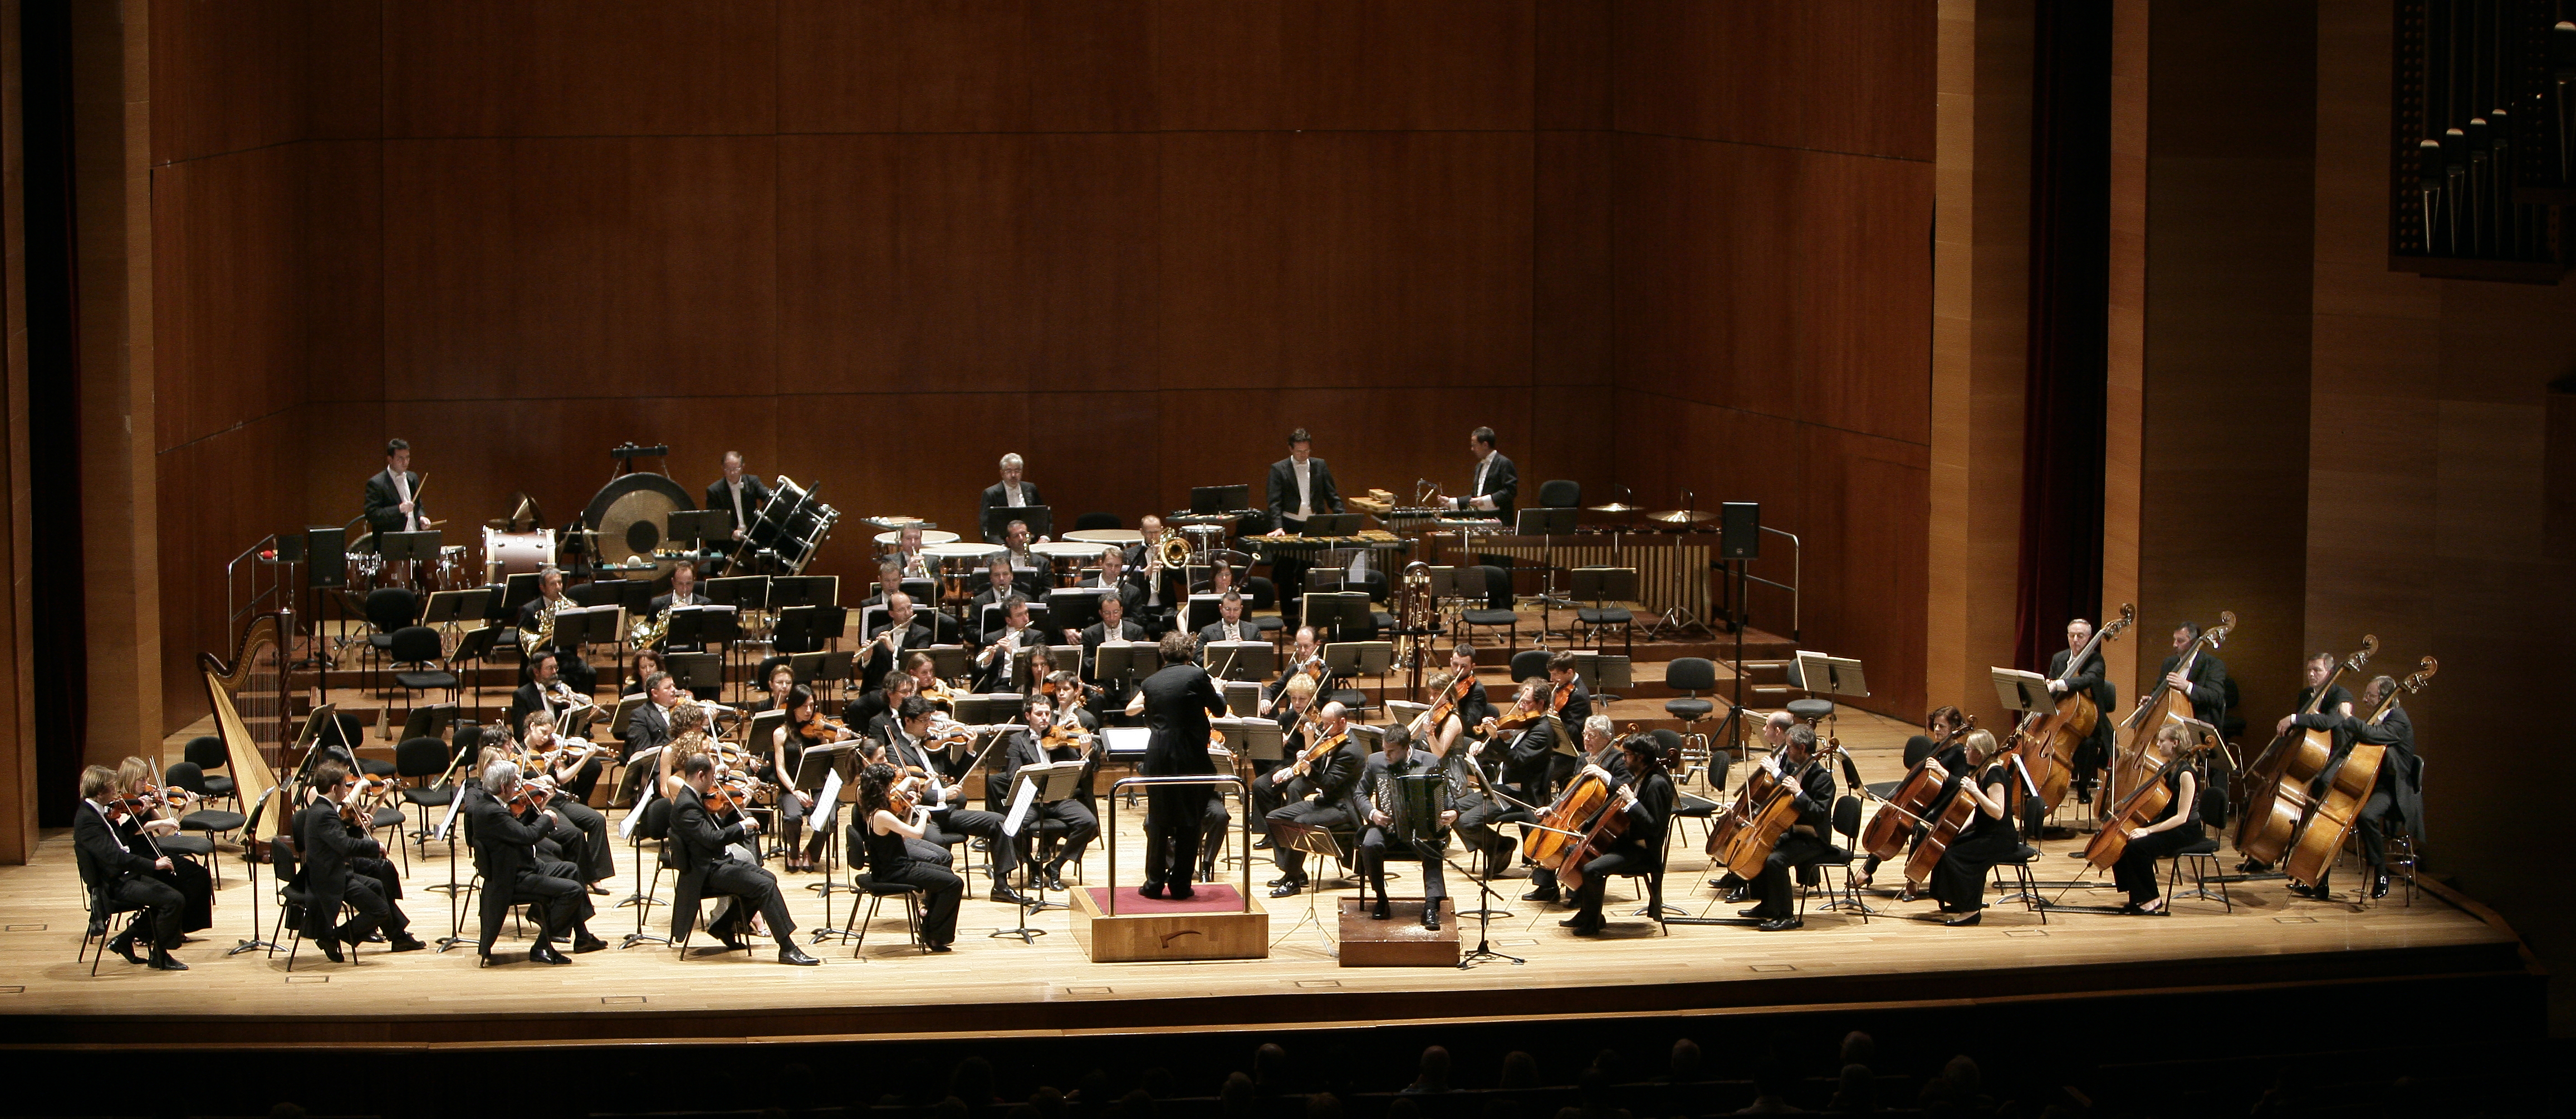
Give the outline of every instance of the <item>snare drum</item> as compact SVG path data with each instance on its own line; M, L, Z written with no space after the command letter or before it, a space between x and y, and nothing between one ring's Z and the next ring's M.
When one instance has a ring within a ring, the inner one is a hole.
M526 533L508 533L486 526L481 533L486 583L502 583L507 575L535 573L556 563L556 541L552 530L541 529Z
M939 581L943 604L972 602L974 583L996 558L1008 553L1002 545L950 542L941 544L925 544L922 554L928 568Z
M1105 548L1102 544L1072 541L1032 544L1030 550L1033 555L1045 560L1050 567L1055 587L1072 587L1079 581L1080 571L1085 565L1097 565Z

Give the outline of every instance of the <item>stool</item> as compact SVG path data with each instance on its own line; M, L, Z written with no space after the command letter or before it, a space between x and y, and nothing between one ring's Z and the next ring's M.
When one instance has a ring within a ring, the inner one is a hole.
M2406 905L2411 907L2416 888L2417 856L2412 844L2412 835L2403 831L2391 830L2383 833L2382 841L2383 869L2393 881L2403 881L2406 892Z
M1809 697L1790 701L1786 705L1786 710L1794 717L1812 726L1834 715L1836 709L1833 701Z
M849 925L844 926L842 932L854 941L853 959L863 958L865 936L868 925L874 921L884 900L889 897L901 898L906 910L907 934L920 953L927 954L928 946L921 939L921 889L914 885L876 881L871 874L863 872L853 875L852 884L857 891L867 894L869 901L866 918L860 919L857 905L852 906Z

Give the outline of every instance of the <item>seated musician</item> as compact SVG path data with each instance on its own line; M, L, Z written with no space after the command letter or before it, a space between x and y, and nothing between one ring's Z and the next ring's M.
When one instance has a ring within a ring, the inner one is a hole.
M1208 580L1205 586L1198 589L1198 593L1204 593L1220 595L1237 591L1236 573L1230 561L1219 558L1210 566Z
M844 723L868 737L881 743L890 739L897 721L895 713L905 699L920 693L921 677L908 672L889 676L880 690L864 694L844 707Z
M1016 452L1003 455L999 463L1000 481L986 488L981 495L981 508L1013 508L1041 506L1045 503L1034 486L1023 481L1024 461ZM985 543L998 543L999 541L987 536Z
M537 631L544 615L579 606L565 594L562 571L551 566L541 569L539 579L540 596L522 605L517 627L524 633ZM558 672L561 679L577 693L585 695L592 694L596 686L597 672L583 661L578 648L558 643L553 646L559 655Z
M2161 776L2168 793L2168 805L2150 822L2128 829L2129 840L2113 870L2115 885L2127 895L2122 913L2147 915L2162 912L2166 903L2160 892L2155 862L2205 838L2198 811L2197 776L2190 765L2177 765ZM2168 723L2158 730L2148 761L2161 769L2165 761L2193 746L2191 729L2182 723Z
M80 788L84 803L75 811L74 840L94 927L103 927L112 909L140 909L144 913L107 947L133 963L145 963L132 950L138 936L150 937L149 967L155 970L188 970L188 966L169 955L182 941L181 917L188 900L179 891L155 875L168 872L177 864L170 856L138 854L121 841L118 830L137 811L119 795L115 770L90 765L81 773Z
M664 861L679 873L681 895L717 894L732 897L736 903L707 928L729 951L742 949L741 914L758 912L778 946L779 963L812 967L820 961L802 951L793 940L794 924L774 875L757 865L738 861L731 854L736 844L751 839L759 831L757 820L747 816L719 827L704 801L717 776L715 758L696 752L684 761L669 836L664 846ZM687 924L697 921L698 909L691 897L680 897L673 906L675 941L685 935Z
M672 714L681 706L677 684L667 672L655 671L641 680L646 701L634 708L621 735L624 751L623 761L633 762L644 751L666 745L677 732L672 725Z
M546 760L544 770L522 774L529 779L543 778L564 794L550 804L557 817L582 836L574 861L581 867L580 878L595 895L609 892L601 884L614 876L613 846L606 816L586 803L604 765L598 747L584 739L560 739L553 723L533 712L523 727L521 744L526 754Z
M1126 569L1123 553L1116 546L1105 546L1102 551L1098 573L1094 578L1078 583L1078 587L1113 592L1102 596L1104 598L1117 597L1125 609L1132 613L1140 607L1145 597L1143 588Z
M1569 786L1574 778L1587 775L1597 777L1614 792L1625 788L1632 782L1623 751L1615 747L1612 735L1612 722L1607 715L1589 716L1581 725L1582 757L1567 759L1574 763L1574 773L1566 782ZM1524 900L1555 901L1560 895L1556 873L1548 867L1538 866L1531 869L1530 878L1534 888Z
M653 674L668 671L662 653L656 650L647 649L638 651L631 658L630 667L621 680L617 695L621 698L646 695L649 690L646 682ZM780 664L786 663L785 658L778 658Z
M999 606L1015 595L1026 599L1035 597L1019 581L1007 558L997 556L987 567L987 582L975 591L965 623L965 632L969 643L979 647L987 644L987 629L998 629L1000 623Z
M1834 777L1819 751L1813 728L1802 724L1789 727L1780 759L1784 781L1793 792L1796 821L1776 842L1752 888L1759 904L1738 914L1756 920L1761 931L1784 931L1804 926L1793 905L1792 868L1817 864L1829 856L1830 817L1835 797Z
M872 586L870 595L860 604L862 608L883 605L894 595L902 592L902 583L905 577L903 560L890 554L877 562L877 582Z
M2017 777L2008 765L1997 760L2000 745L1991 733L1980 728L1965 734L1954 795L1969 797L1977 806L1967 827L1947 846L1932 874L1929 888L1948 926L1972 926L1980 921L1988 875L1996 863L2012 857L2023 846L2015 823L2006 813L2006 789ZM1938 809L1927 815L1938 820Z
M927 847L943 861L946 853L927 840L929 829L925 810L916 804L908 816L896 815L890 793L906 781L893 765L877 761L861 772L859 801L866 860L872 880L919 887L923 894L920 936L925 947L936 954L951 951L965 881L942 861L924 857Z
M1350 828L1361 818L1360 805L1355 798L1367 755L1350 734L1345 710L1339 702L1325 702L1313 730L1316 740L1311 748L1325 748L1324 756L1310 763L1302 752L1294 762L1277 768L1255 782L1256 810L1269 803L1265 816L1274 826L1282 821L1329 830ZM1273 843L1274 861L1283 874L1272 882L1272 897L1290 897L1303 890L1309 881L1304 866L1305 852L1283 843Z
M1044 636L1031 625L1029 602L1013 593L1001 601L1003 626L1000 632L988 635L989 639L975 661L977 669L977 691L988 694L1013 691L1016 678L1013 670L1015 661L1031 648L1045 645Z
M1148 513L1139 519L1139 528L1143 541L1124 550L1124 567L1131 575L1131 580L1143 593L1132 606L1135 619L1147 629L1149 635L1157 638L1174 624L1175 608L1187 598L1183 590L1185 571L1163 567L1159 544L1168 531L1159 515Z
M1203 652L1206 645L1218 642L1259 641L1259 629L1253 621L1245 616L1245 604L1239 592L1227 591L1219 599L1219 620L1201 628L1198 635Z
M1518 808L1488 791L1500 781L1500 767L1487 764L1483 741L1465 734L1470 710L1467 700L1459 702L1436 727L1429 724L1430 710L1417 717L1408 728L1415 742L1437 759L1445 772L1452 774L1452 806L1459 811L1454 830L1470 849L1484 855L1483 877L1488 880L1503 876L1517 848L1517 841L1500 833L1495 826ZM1447 695L1456 681L1459 657L1453 654L1451 669L1433 677L1431 695ZM1481 702L1481 685L1471 682L1469 699ZM1466 658L1472 664L1472 652Z
M1002 558L1016 569L1039 569L1047 567L1031 550L1032 535L1029 527L1025 521L1014 519L1004 526L1003 536L1000 543L1005 550Z
M2094 628L2088 619L2072 619L2066 628L2067 649L2053 654L2048 672L2050 693L2059 697L2074 692L2088 692L2101 714L2113 712L2117 689L2110 681L2099 649L2067 679L2058 679L2067 674L2069 660L2091 643ZM2074 775L2073 792L2078 801L2091 801L2094 778L2108 761L2113 743L2116 720L2099 718L2093 734L2076 751L2070 762ZM1941 732L1933 732L1935 742L1942 741Z
M1102 690L1104 704L1111 709L1123 707L1127 690L1133 685L1129 680L1108 681L1098 677L1098 651L1104 644L1134 645L1146 641L1144 628L1134 622L1125 620L1125 606L1116 595L1104 595L1100 604L1101 620L1074 637L1084 648L1083 663L1087 679Z
M1631 735L1622 746L1623 769L1633 778L1621 787L1607 810L1624 812L1630 817L1625 831L1609 842L1606 850L1583 863L1583 880L1574 897L1576 914L1560 923L1579 936L1597 936L1606 925L1601 910L1609 876L1651 874L1661 863L1677 792L1650 735Z
M759 779L778 787L778 821L787 872L813 871L837 819L839 799L817 806L814 792L795 787L805 749L860 738L848 725L821 719L819 703L809 689L797 685L791 689L784 708L788 717L772 731L770 742L766 743L767 764ZM800 835L808 816L815 818L811 843L800 843Z
M2371 898L2385 897L2391 887L2385 860L2386 829L2394 825L2410 836L2422 835L2422 764L2415 750L2410 717L2402 706L2390 705L2378 724L2331 705L2322 711L2286 718L2281 734L2291 726L2331 731L2335 742L2328 764L2312 786L2312 795L2321 801L2342 761L2357 743L2372 743L2386 748L2374 785L2359 814L2356 827L2366 865L2372 877ZM2399 686L2391 676L2376 676L2366 688L2356 709L2375 712ZM2331 862L2312 889L2292 883L2292 893L2321 899L2327 896Z
M898 532L897 550L889 558L895 562L901 575L908 578L924 578L935 577L924 552L924 530L919 523L906 523Z
M408 919L396 902L401 895L399 879L381 875L375 864L384 864L381 846L358 824L343 818L342 807L356 792L357 778L336 760L318 762L310 776L318 797L298 815L294 827L300 855L299 873L306 898L300 929L333 963L345 962L339 946L357 947L381 927L393 952L421 951L427 944L409 934ZM354 912L347 921L334 927L344 904Z
M889 738L884 743L888 760L897 765L919 769L932 777L923 790L921 802L930 812L930 829L942 834L986 839L991 849L993 886L989 899L1006 904L1028 904L1007 882L1017 862L1009 837L1003 834L1001 813L964 808L964 787L947 778L948 767L928 748L937 711L926 698L916 695L903 700Z
M1757 731L1763 755L1756 765L1776 775L1783 771L1782 758L1786 748L1789 729L1797 723L1796 718L1784 710L1773 712ZM1710 882L1711 887L1724 892L1724 900L1731 902L1743 900L1750 892L1750 884L1731 870Z
M1906 846L1909 851L1927 831L1926 821L1939 819L1959 781L1970 774L1965 758L1967 747L1964 738L1954 737L1964 717L1956 706L1944 705L1928 714L1925 726L1926 734L1909 738L1908 755L1912 756L1916 742L1931 752L1929 756L1947 775L1943 789L1928 802L1922 814L1925 820L1912 823ZM1873 854L1865 857L1855 883L1860 886L1868 886L1884 860ZM1789 719L1786 712L1779 712L1774 718Z
M898 592L887 597L885 621L873 632L867 635L865 645L853 655L863 687L870 689L881 687L884 677L901 665L908 654L932 645L932 632L908 595Z
M1017 799L1020 771L1024 766L1085 759L1095 751L1094 735L1077 719L1061 720L1048 696L1034 693L1022 701L1023 726L1010 732L1003 764L1004 806ZM1066 864L1077 860L1100 831L1096 816L1078 795L1042 804L1032 803L1031 817L1020 825L1021 858L1030 857L1029 840L1036 835L1037 822L1051 820L1060 823L1066 831L1052 858L1031 870L1049 890L1064 890L1061 874ZM1057 736L1064 744L1050 745L1045 739L1060 726L1064 729Z
M531 713L541 713L550 724L558 723L562 716L573 710L590 705L589 698L575 692L561 680L558 669L558 654L550 650L541 650L529 657L527 680L515 689L505 725L515 727L524 726Z
M1357 861L1377 899L1369 915L1376 920L1388 920L1391 915L1386 889L1385 861L1396 821L1390 810L1402 811L1397 782L1407 776L1433 776L1448 780L1436 757L1411 748L1412 735L1402 726L1390 726L1383 732L1381 752L1366 759L1359 784L1359 804L1365 808L1367 825L1360 838ZM1435 821L1414 822L1421 831L1409 844L1397 840L1398 857L1420 864L1424 892L1423 927L1435 931L1440 928L1440 903L1446 896L1443 868L1449 830L1459 816L1456 808L1445 808Z
M774 658L772 663L767 664L761 677L764 683L764 697L745 710L747 716L774 710L786 710L788 698L796 687L794 668L785 658Z
M157 860L164 854L154 843L180 832L179 819L194 801L193 793L160 784L152 761L139 756L128 756L117 769L119 791L133 808L118 833L132 853ZM149 871L150 876L179 891L185 900L179 916L180 931L184 934L212 927L213 890L211 870L191 856L174 857L171 867ZM390 862L384 866L390 875Z
M1286 696L1286 688L1292 679L1301 676L1313 678L1320 688L1329 691L1333 682L1333 673L1325 665L1321 652L1318 634L1312 626L1300 626L1293 632L1293 644L1278 677L1265 688L1263 712L1268 715L1285 718L1294 716L1299 705L1290 704Z
M1571 733L1584 726L1594 712L1590 695L1577 670L1577 658L1569 651L1558 651L1548 659L1546 669L1551 686L1549 704L1563 726ZM1561 788L1577 767L1573 759L1560 753L1553 763L1550 776L1552 783Z
M552 946L557 937L569 934L575 952L593 951L607 946L586 928L593 909L574 865L539 855L537 848L547 828L560 821L535 797L514 811L508 804L520 794L523 780L517 763L499 758L483 769L481 787L466 790L463 811L474 851L475 867L485 880L480 905L479 964L490 965L493 948L514 904L527 903L529 920L535 927L529 962L562 965L571 962Z

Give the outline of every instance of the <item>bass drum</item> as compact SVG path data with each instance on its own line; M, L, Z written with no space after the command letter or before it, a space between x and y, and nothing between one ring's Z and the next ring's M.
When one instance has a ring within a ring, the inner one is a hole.
M556 544L553 531L541 528L532 532L506 532L487 526L482 530L483 550L487 583L502 583L508 575L533 573L556 563Z
M677 558L656 560L655 551L664 543L668 514L697 508L687 491L664 475L640 472L623 475L603 487L585 508L581 521L596 533L598 555L591 556L593 563L618 564L633 556L655 564L656 574L666 573Z

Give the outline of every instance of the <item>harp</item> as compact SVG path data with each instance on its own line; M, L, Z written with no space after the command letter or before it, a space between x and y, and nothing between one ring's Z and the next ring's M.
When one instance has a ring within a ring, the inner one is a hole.
M229 663L211 653L201 653L199 659L218 736L225 746L243 811L254 820L261 819L261 807L278 789L276 775L285 760L288 722L286 676L282 642L287 630L287 614L265 613L254 616L243 629ZM267 836L282 834L291 821L283 806L269 806Z

